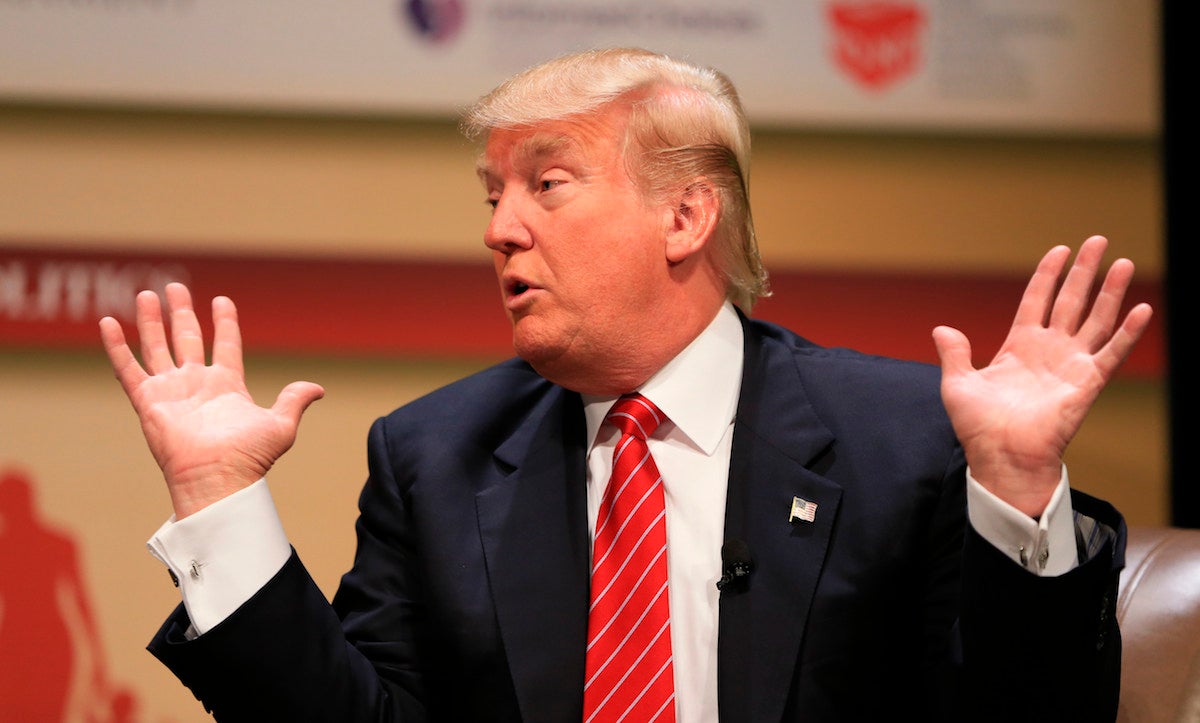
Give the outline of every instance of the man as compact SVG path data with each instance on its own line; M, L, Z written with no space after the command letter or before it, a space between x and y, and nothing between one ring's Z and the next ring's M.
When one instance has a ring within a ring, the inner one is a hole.
M178 580L185 598L150 647L221 720L620 720L743 721L1111 719L1116 711L1120 648L1113 597L1123 555L1124 523L1113 508L1067 488L1062 455L1094 400L1146 328L1152 311L1144 303L1117 318L1134 269L1126 259L1111 264L1093 304L1088 301L1107 241L1087 239L1067 271L1068 248L1053 248L1036 268L1003 347L989 366L975 370L965 336L946 327L933 330L943 369L818 347L786 330L747 318L765 287L747 201L748 130L735 90L722 75L637 49L567 55L503 83L469 112L464 127L487 142L478 169L494 212L484 238L493 255L518 358L459 381L378 419L369 433L369 479L361 495L357 556L330 606L305 572L274 514L263 477L293 442L302 411L323 392L307 381L286 386L271 409L256 406L245 391L236 313L229 299L215 298L211 367L186 287L168 285L169 339L155 293L138 296L139 365L114 319L101 320L103 342L167 481L175 514L150 543ZM639 540L664 539L637 567L641 581L668 570L635 615L614 623L600 616L611 581L596 582L616 545L602 531L619 505L607 496L621 482L647 479L643 500L662 499ZM658 426L644 443L621 416ZM642 639L641 621L668 612Z

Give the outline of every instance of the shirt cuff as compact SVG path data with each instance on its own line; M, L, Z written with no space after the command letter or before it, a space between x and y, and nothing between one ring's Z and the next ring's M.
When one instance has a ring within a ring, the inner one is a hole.
M150 553L167 566L179 588L195 634L199 635L211 629L231 614L269 581L290 558L291 548L264 478L180 521L173 516L157 530L147 543Z
M967 504L970 523L983 538L1029 572L1041 576L1058 576L1073 569L1079 564L1067 473L1064 465L1061 478L1045 510L1039 519L1035 520L1002 500L985 488L967 470Z

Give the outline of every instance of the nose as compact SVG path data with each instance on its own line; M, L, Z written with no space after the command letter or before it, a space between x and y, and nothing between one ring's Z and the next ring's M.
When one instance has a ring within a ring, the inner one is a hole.
M533 243L530 231L521 214L518 200L508 195L502 195L496 205L484 235L484 242L487 247L497 252L509 254L519 249L529 249Z

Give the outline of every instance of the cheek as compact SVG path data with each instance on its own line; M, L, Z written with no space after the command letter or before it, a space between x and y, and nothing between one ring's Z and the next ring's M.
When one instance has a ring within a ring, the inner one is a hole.
M574 301L582 305L601 305L612 308L628 301L631 290L653 282L665 264L662 249L655 249L656 227L646 215L632 211L615 211L608 213L592 213L568 220L558 219L551 233L542 235L541 254L559 283L568 286L574 293Z

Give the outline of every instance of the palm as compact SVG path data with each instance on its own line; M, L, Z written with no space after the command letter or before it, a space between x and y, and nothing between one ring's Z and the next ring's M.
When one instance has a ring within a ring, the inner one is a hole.
M934 333L943 367L942 398L975 477L1003 498L1037 514L1057 483L1063 454L1101 390L1120 366L1150 321L1151 309L1139 304L1117 325L1121 305L1132 277L1133 265L1123 259L1113 264L1089 309L1090 290L1107 242L1095 236L1085 243L1060 289L1057 285L1070 250L1060 246L1046 255L1028 285L1007 338L991 363L978 371L971 366L969 341L960 332L940 326Z
M238 379L229 370L188 364L169 374L149 377L137 387L131 400L139 413L143 429L155 457L169 479L183 480L189 476L223 468L243 468L247 476L260 477L290 445L295 430L288 430L271 412L256 405Z
M947 376L943 389L943 399L960 440L966 449L984 449L990 444L1034 465L1057 464L1105 381L1086 350L1078 350L1070 341L1048 330L1015 330L989 366L968 373Z
M307 405L323 394L321 388L301 381L285 388L271 409L257 406L245 387L240 338L234 306L226 299L214 300L213 364L204 364L204 346L186 288L179 285L168 287L173 353L168 344L157 296L147 292L138 297L138 325L142 343L143 366L133 357L118 323L111 319L102 321L102 334L112 365L137 414L151 451L164 473L178 515L182 517L258 480L294 442L300 417Z

